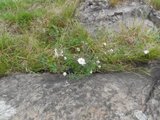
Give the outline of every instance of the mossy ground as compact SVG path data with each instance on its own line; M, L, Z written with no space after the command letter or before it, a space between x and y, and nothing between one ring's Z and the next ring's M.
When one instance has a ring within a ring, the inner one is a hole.
M141 64L160 57L160 33L157 31L142 30L140 26L136 26L132 28L128 29L124 29L119 33L101 32L98 38L94 39L90 36L87 32L77 21L74 17L75 9L79 1L77 0L54 0L56 1L48 0L26 0L17 1L13 0L0 0L0 26L2 26L0 29L0 74L2 75L11 73L16 72L39 72L46 71L54 73L64 73L62 72L72 73L76 75L88 75L94 72L120 71L129 70L135 70L137 63ZM84 66L78 63L78 58L83 58L86 63Z

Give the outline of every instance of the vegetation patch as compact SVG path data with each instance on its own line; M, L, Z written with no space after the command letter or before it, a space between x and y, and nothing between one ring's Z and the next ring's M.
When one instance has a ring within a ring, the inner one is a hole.
M8 74L14 72L40 72L45 71L55 73L60 73L64 75L74 75L78 76L83 75L89 75L95 72L119 71L130 70L135 70L137 63L146 63L149 61L160 57L160 33L157 31L145 30L140 26L135 26L129 29L124 29L119 33L115 33L107 31L100 31L99 37L93 39L81 25L75 20L73 16L77 5L79 1L77 0L69 1L71 0L63 0L65 1L58 0L54 2L51 0L47 0L46 2L39 0L35 1L27 0L25 1L21 1L22 7L18 2L19 9L9 6L7 2L5 5L7 7L1 7L1 20L3 21L7 20L8 28L2 28L4 33L0 37L0 74ZM19 26L22 28L29 28L27 29L22 29L22 32L18 34L14 34L8 31L10 28L10 24L14 24ZM38 11L40 7L36 7L36 10L31 12L30 9L39 4L42 4L44 12ZM54 10L50 10L53 6L60 11ZM10 9L14 9L11 13Z
M108 1L110 6L110 7L114 7L123 1L124 0L110 0Z
M160 0L152 0L150 1L154 8L160 10Z

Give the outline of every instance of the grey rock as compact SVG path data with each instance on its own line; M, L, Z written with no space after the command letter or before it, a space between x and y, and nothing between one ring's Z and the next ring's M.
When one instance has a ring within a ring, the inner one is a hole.
M137 119L140 120L147 120L147 118L145 114L141 111L135 111L135 113L134 113Z
M8 106L14 110L13 114L10 113L8 120L138 120L136 119L143 120L151 118L151 120L157 120L152 118L156 117L159 118L157 112L152 115L152 111L160 111L159 105L160 103L158 93L156 93L155 101L150 102L146 105L151 106L152 109L146 108L149 110L143 114L143 103L149 92L149 87L152 82L151 78L146 76L141 75L136 73L122 73L100 74L96 74L81 80L69 80L61 75L54 75L47 73L43 74L19 74L13 75L6 77L0 79L0 101L5 101L5 105ZM0 117L5 117L0 114ZM154 92L159 92L158 90ZM2 109L0 107L0 112Z
M151 92L150 94L150 98L148 102L147 103L147 108L146 112L147 114L151 114L150 119L153 120L151 119L155 120L159 120L160 116L160 101L159 103L160 99L160 61L159 59L157 60L153 60L149 62L149 63L151 70L151 76L154 82L153 82L151 86L152 86Z
M159 120L160 116L160 89L157 87L156 87L153 93L152 100L151 98L147 104L147 107L146 114L150 115L150 119L153 120Z
M160 11L158 11L152 10L149 15L149 19L158 27L160 28Z
M7 120L11 117L16 113L16 111L13 106L12 108L9 104L8 106L5 101L0 101L0 120Z
M79 21L87 30L87 31L93 35L96 35L97 31L101 30L101 29L109 31L115 31L117 32L121 30L123 26L127 28L131 28L134 24L135 27L138 22L142 27L142 29L156 29L156 25L158 28L159 20L156 13L151 14L152 8L149 6L138 0L128 0L119 5L118 4L115 8L111 8L108 3L108 0L104 0L102 3L100 0L84 0L84 1L80 3L79 8L77 8L75 16ZM150 16L150 19L148 19L148 16Z

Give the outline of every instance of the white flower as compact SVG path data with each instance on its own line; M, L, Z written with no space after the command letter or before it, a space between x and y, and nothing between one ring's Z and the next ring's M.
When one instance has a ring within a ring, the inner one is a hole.
M77 60L80 65L84 66L86 63L84 58L78 58L78 60Z
M46 29L44 28L42 30L44 34L46 31Z
M104 43L102 44L105 46L108 44Z
M80 48L76 48L77 51L80 52Z
M100 64L100 61L98 60L95 62L98 64Z
M110 49L109 52L113 52L113 49Z
M94 72L91 70L90 73L91 74Z
M149 50L144 50L144 54L148 54L149 52Z
M98 65L98 68L101 68L101 65Z
M63 72L63 76L66 76L68 74L65 72Z
M67 57L64 57L64 60L67 60Z
M57 58L59 56L56 48L54 49L55 55Z
M54 49L55 55L56 57L63 56L63 50L58 51L56 48Z

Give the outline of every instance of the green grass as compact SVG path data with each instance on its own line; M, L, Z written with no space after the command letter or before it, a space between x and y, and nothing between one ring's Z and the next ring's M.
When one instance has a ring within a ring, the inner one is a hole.
M21 28L28 28L28 27L32 21L33 21L39 17L41 17L45 12L46 11L42 8L36 8L32 10L32 4L36 1L32 2L28 0L23 1L25 2L19 1L7 0L3 1L3 0L0 3L0 11L1 9L0 15L0 19L4 20L10 23L11 24L16 24Z
M160 0L151 0L151 4L152 4L154 8L160 10Z
M119 33L111 33L108 31L102 33L98 38L94 39L90 36L80 24L74 19L73 15L78 2L78 0L71 1L63 0L57 0L53 2L52 0L46 0L45 2L42 0L24 0L19 2L14 5L12 0L0 1L0 18L3 23L6 24L1 30L3 34L0 35L0 74L2 75L11 73L16 72L39 72L46 71L54 73L61 73L66 72L77 76L82 75L89 75L93 72L123 71L127 70L127 71L136 69L137 64L147 63L149 61L160 57L160 33L157 31L151 31L145 30L140 26L135 26L129 29L124 29ZM82 57L86 63L84 66L80 65L77 60ZM145 54L144 51L149 50L149 53ZM10 6L11 2L13 6Z
M0 10L14 9L18 8L17 7L16 2L15 2L12 0L1 0L0 3Z
M114 7L123 1L124 0L109 0L109 5L112 7Z

